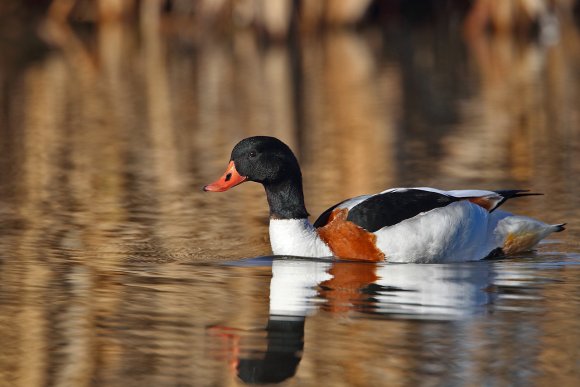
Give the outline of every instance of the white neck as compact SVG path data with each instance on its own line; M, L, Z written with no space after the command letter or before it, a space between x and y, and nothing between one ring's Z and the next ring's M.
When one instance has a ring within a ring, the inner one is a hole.
M328 247L320 238L313 227L307 219L270 219L269 233L271 246L274 255L280 255L299 256L308 257L323 257L332 256L332 253Z

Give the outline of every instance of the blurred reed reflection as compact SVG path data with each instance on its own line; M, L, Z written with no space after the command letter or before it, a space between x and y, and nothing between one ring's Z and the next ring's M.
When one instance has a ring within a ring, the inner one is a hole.
M187 264L269 254L266 204L259 186L246 184L225 195L203 195L200 187L223 172L233 143L252 134L275 135L293 146L303 167L307 205L314 216L343 198L400 185L433 185L443 188L528 188L547 193L546 197L513 204L512 209L550 221L563 219L571 225L566 233L540 247L538 255L525 256L521 267L502 262L493 268L505 282L486 291L500 293L501 313L480 322L447 323L372 317L368 313L350 320L349 313L364 313L355 306L365 295L355 283L326 283L318 297L329 301L323 310L308 318L304 334L305 351L295 380L303 384L408 384L471 380L475 383L554 383L569 385L578 379L578 277L573 262L578 262L579 172L580 135L579 94L580 36L572 20L561 19L557 39L550 42L476 30L462 35L462 26L442 17L417 20L394 18L389 23L357 29L337 29L316 33L296 33L287 41L264 41L249 30L201 35L193 22L172 22L158 12L158 2L142 2L136 20L70 24L57 18L24 17L0 44L0 279L0 333L4 344L0 353L1 382L14 386L69 385L234 385L219 354L212 358L207 354L221 350L205 328L218 324L263 332L269 317L270 268L220 268ZM373 279L367 268L346 270ZM543 313L525 308L529 296ZM391 307L380 293L374 306ZM485 284L469 282L480 297ZM526 266L526 260L539 260L538 266Z
M249 248L241 256L267 252L264 230L264 204L257 187L248 185L233 192L228 199L200 194L196 188L219 174L227 162L230 146L241 138L253 134L275 135L290 143L302 159L309 207L313 214L346 197L404 184L435 185L442 187L512 185L533 188L574 201L569 184L578 167L571 160L579 145L576 105L578 76L573 70L578 64L578 30L564 23L558 44L548 46L507 36L472 33L466 41L437 24L387 26L358 33L343 30L297 40L294 45L263 45L248 33L235 34L230 41L216 35L198 43L180 35L160 33L163 23L153 2L141 6L140 26L116 23L99 24L96 32L87 34L51 20L40 26L41 36L55 48L17 72L17 79L4 82L3 171L1 178L8 218L37 227L41 212L50 229L68 229L71 217L80 230L76 245L102 247L101 236L108 231L114 242L120 231L140 234L159 256L196 257L233 256L231 246ZM119 248L127 252L148 250L145 244L121 242ZM227 242L217 246L211 239Z

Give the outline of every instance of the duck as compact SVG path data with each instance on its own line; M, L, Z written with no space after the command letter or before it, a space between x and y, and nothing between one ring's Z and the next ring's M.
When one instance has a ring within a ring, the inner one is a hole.
M391 188L375 194L363 195L344 200L323 212L313 223L309 221L304 199L302 175L298 161L289 146L277 138L268 136L254 136L243 139L234 146L226 172L218 179L202 188L207 192L223 192L245 182L255 182L263 185L269 208L269 235L273 255L320 258L324 257L375 262L381 261L407 263L439 263L472 261L507 256L531 250L543 239L552 233L565 230L565 223L550 224L525 216L517 215L497 209L510 199L542 194L519 189L511 190L492 190L468 189L447 191L429 187Z

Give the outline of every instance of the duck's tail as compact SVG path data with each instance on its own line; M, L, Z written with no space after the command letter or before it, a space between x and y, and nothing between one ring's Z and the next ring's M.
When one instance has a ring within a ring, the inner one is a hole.
M554 232L560 232L565 230L565 223L551 225L528 217L515 215L506 217L499 222L496 231L505 238L501 247L504 254L512 254L530 250L535 246L543 239Z

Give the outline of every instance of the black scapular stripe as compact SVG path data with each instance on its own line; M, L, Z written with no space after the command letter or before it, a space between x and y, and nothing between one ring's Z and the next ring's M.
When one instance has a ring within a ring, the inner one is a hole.
M462 199L433 192L414 189L408 189L410 190L389 192L373 196L352 208L349 212L347 219L370 232L374 232L384 227L391 226L413 217L421 213L445 206Z
M314 223L313 226L316 228L322 227L326 225L331 214L333 210L345 202L350 199L346 199L346 200L340 202L334 205L323 212L317 219Z

